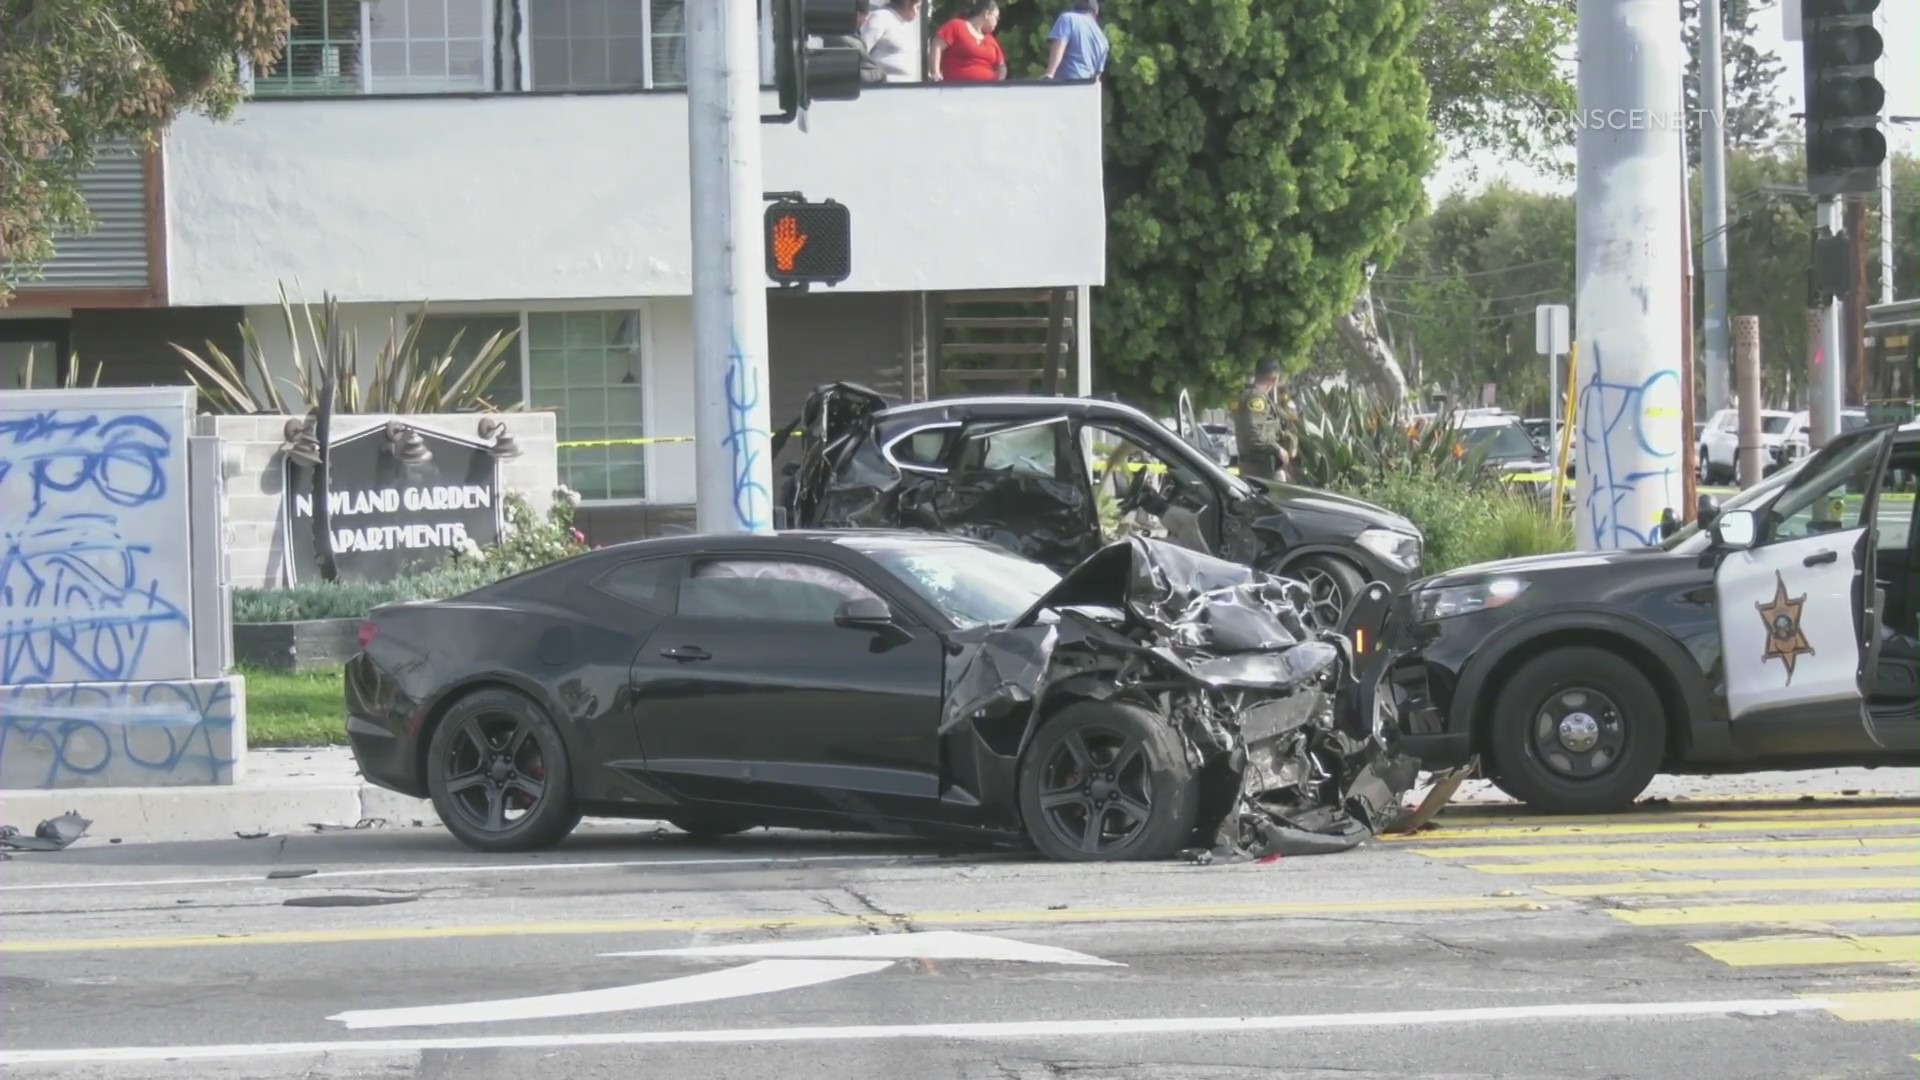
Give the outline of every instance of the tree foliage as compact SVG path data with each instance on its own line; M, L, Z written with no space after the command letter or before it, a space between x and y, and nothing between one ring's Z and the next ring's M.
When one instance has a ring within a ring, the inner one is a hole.
M1764 52L1754 44L1756 5L1754 0L1721 0L1724 105L1721 114L1728 151L1770 148L1779 136L1781 109L1777 91L1784 64L1775 53ZM1691 163L1699 162L1701 129L1705 106L1700 88L1700 0L1681 0L1683 36L1688 65L1684 78L1687 112L1688 152Z
M1274 354L1295 368L1362 288L1367 264L1389 259L1399 231L1424 205L1422 183L1435 157L1426 88L1411 46L1424 18L1425 0L1320 0L1313 4L1209 0L1200 3L1110 4L1101 16L1113 46L1106 75L1105 192L1109 220L1107 284L1099 299L1096 349L1104 384L1133 397L1164 401L1183 385L1200 401L1217 400L1244 380L1257 357ZM1045 34L1060 6L1053 0L1007 0L1000 34L1016 75L1039 70Z
M1551 164L1554 151L1570 146L1575 128L1571 124L1542 125L1541 117L1574 109L1576 91L1563 66L1574 40L1576 24L1574 0L1430 0L1427 16L1413 47L1431 96L1429 112L1438 134L1457 152L1492 151L1537 165Z
M77 181L93 164L100 144L117 139L152 140L180 111L197 110L223 117L238 100L236 56L246 54L261 68L276 59L290 23L286 0L0 0L0 303L10 294L10 283L50 258L55 232L86 229L91 223Z
M1375 280L1385 330L1410 362L1419 385L1473 396L1484 382L1496 383L1504 406L1531 412L1545 410L1546 364L1533 353L1534 306L1543 303L1571 303L1575 269L1575 209L1572 197L1494 187L1474 196L1453 195L1408 229L1403 254L1392 269ZM1805 402L1805 285L1814 208L1807 199L1768 193L1767 185L1796 185L1805 175L1799 155L1747 150L1728 154L1728 293L1730 314L1760 317L1763 381L1770 403L1800 404ZM1897 198L1894 233L1897 297L1920 297L1920 204ZM1693 191L1695 326L1704 326L1704 286L1699 277L1703 244L1697 176ZM1895 159L1896 192L1920 191L1920 159ZM1879 298L1878 214L1869 214L1869 297Z

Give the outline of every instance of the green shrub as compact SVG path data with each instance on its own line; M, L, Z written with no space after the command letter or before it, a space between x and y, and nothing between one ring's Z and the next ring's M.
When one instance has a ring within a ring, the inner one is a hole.
M1292 461L1288 468L1289 479L1306 486L1325 489L1341 489L1368 485L1408 474L1466 478L1477 472L1481 463L1458 447L1453 424L1443 421L1415 426L1398 408L1360 387L1340 387L1326 390L1311 389L1295 393L1282 410L1282 429L1292 444Z
M504 578L586 551L585 539L573 526L573 510L580 496L565 487L556 490L553 507L545 516L535 512L522 496L510 492L505 498L506 529L499 544L484 549L470 543L443 565L424 573L376 583L314 583L285 588L236 589L232 615L236 624L361 617L373 607L397 601L442 599L458 596Z
M1470 475L1409 472L1387 475L1344 489L1347 493L1403 515L1424 533L1426 547L1421 573L1426 576L1481 562L1572 550L1571 523L1551 520L1549 509L1530 494L1508 490Z

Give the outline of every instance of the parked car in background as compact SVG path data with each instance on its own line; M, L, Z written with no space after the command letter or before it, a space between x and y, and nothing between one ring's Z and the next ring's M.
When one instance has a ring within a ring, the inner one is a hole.
M1735 480L1739 442L1737 409L1727 408L1717 411L1707 422L1697 441L1697 473L1700 480L1707 483L1730 483ZM1761 436L1765 457L1765 470L1770 473L1787 462L1786 441L1794 414L1788 411L1767 409L1760 412Z
M1788 426L1785 441L1785 460L1791 462L1807 455L1810 447L1810 412L1804 410L1793 414ZM1841 433L1852 431L1867 425L1868 417L1866 410L1861 408L1845 408L1841 414Z
M1315 600L1303 617L1314 627L1333 626L1348 602L1374 580L1396 592L1419 573L1424 543L1418 529L1404 517L1360 500L1283 483L1239 477L1163 423L1122 403L1090 399L1007 396L959 397L896 405L870 389L845 383L816 388L800 416L773 439L777 458L794 430L803 432L798 460L785 464L779 503L788 526L800 528L915 528L990 540L1064 573L1114 538L1148 535L1262 571L1302 580Z

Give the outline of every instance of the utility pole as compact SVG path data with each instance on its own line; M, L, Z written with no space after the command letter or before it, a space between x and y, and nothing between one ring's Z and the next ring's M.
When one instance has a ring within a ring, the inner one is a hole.
M745 0L710 0L687 5L688 101L692 250L697 528L704 533L772 532L774 499L770 439L767 313L763 240L759 37L755 5Z
M1577 135L1577 350L1582 366L1578 405L1581 435L1576 482L1575 537L1582 550L1628 549L1652 543L1665 512L1681 509L1684 472L1693 464L1680 458L1682 405L1676 346L1685 325L1679 292L1682 253L1670 238L1683 234L1687 210L1676 177L1683 176L1685 125L1627 122L1581 125ZM1642 118L1665 114L1683 99L1679 5L1669 0L1617 0L1578 5L1579 115Z
M1849 287L1845 300L1844 350L1846 385L1846 405L1863 405L1866 397L1867 371L1864 343L1868 299L1867 248L1866 242L1868 210L1865 200L1851 199L1845 203L1845 222L1850 270Z
M1700 0L1699 9L1701 144L1704 314L1706 405L1709 414L1728 405L1729 373L1727 307L1728 299L1728 258L1724 123L1725 101L1722 38L1723 23L1722 0Z
M1764 473L1765 455L1760 419L1762 393L1759 320L1753 316L1740 316L1733 320L1734 367L1738 383L1736 475L1738 485L1743 489L1759 482Z
M1882 161L1879 180L1879 206L1880 224L1879 247L1880 277L1879 302L1884 304L1896 302L1895 275L1894 215L1892 161L1891 156Z
M1843 310L1840 297L1821 287L1810 299L1811 309L1819 312L1818 334L1810 354L1809 391L1809 449L1821 448L1838 435L1845 390L1845 352L1842 339ZM1817 226L1826 237L1840 237L1843 232L1840 199L1830 196L1821 199L1818 205Z

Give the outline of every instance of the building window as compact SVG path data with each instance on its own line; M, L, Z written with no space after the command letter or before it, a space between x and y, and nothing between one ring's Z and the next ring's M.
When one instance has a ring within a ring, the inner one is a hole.
M644 446L637 445L564 446L568 443L595 443L642 438L644 431L641 315L636 311L532 312L526 317L526 334L529 407L555 411L561 481L589 500L637 500L647 498Z
M531 87L536 90L580 90L644 87L647 48L645 14L637 0L525 0L529 18L530 69Z
M491 0L374 0L368 4L370 90L375 93L428 93L485 91L491 89L489 64Z
M687 79L686 50L685 0L648 0L651 58L650 87L685 87Z
M520 317L516 315L429 314L420 320L414 348L423 362L436 363L450 353L456 358L444 377L448 385L461 377L481 351L496 334L508 337L508 343L503 353L501 369L485 391L485 397L497 409L509 409L524 402Z
M291 0L289 7L293 21L283 54L272 68L253 73L253 91L260 95L304 95L355 94L364 92L362 4L357 0Z

